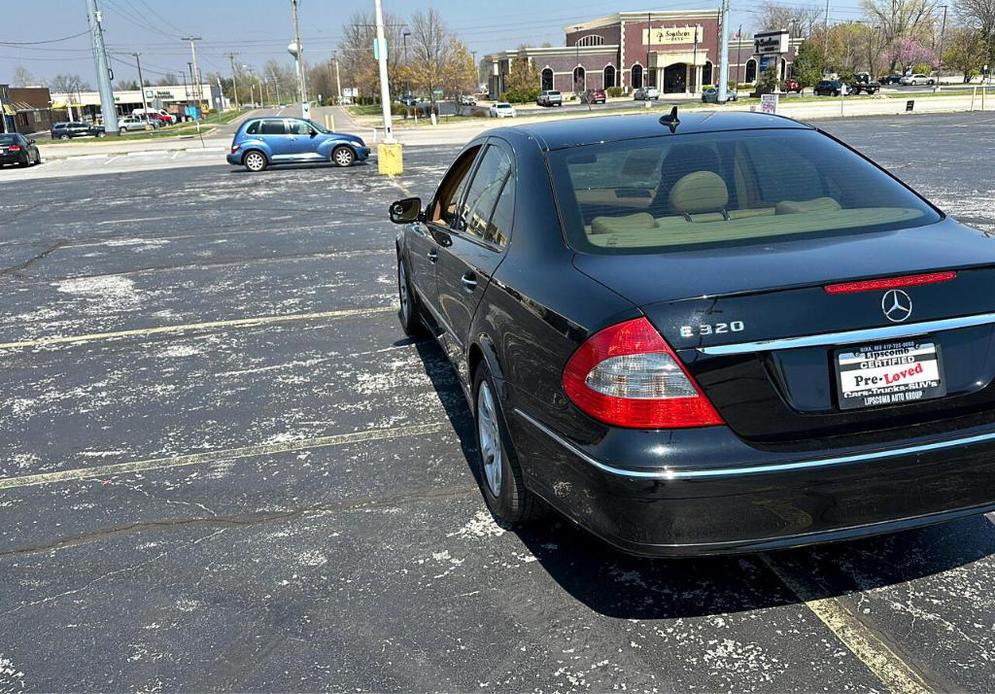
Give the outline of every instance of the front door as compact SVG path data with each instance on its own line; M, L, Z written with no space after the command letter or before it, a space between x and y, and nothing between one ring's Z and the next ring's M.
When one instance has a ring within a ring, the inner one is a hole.
M436 306L438 297L436 276L441 242L449 243L448 231L456 222L459 203L465 194L480 146L471 146L461 154L447 172L434 198L426 208L426 222L413 224L412 233L407 236L409 266L408 270L412 285L418 298L429 311L430 317L440 331L447 331L447 324Z
M687 65L683 63L678 63L666 67L664 70L664 78L663 93L683 93L688 90L687 77Z
M317 146L320 141L316 130L307 122L299 119L287 119L285 123L288 136L288 152L294 159L306 161L311 160L323 160L322 155L317 152Z
M444 348L461 375L463 383L469 383L472 375L468 373L467 348L473 317L492 276L503 259L511 231L515 196L514 158L511 149L501 140L490 138L478 161L472 180L460 205L456 223L449 230L440 244L437 277L438 307L450 329L443 338Z

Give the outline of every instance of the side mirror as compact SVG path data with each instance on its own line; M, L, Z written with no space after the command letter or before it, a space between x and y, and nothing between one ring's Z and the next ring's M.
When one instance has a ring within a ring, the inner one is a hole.
M318 131L316 129L312 128L311 127L309 131L310 133L310 137L312 137L312 138L318 135Z
M389 217L392 222L398 224L407 224L422 220L422 210L420 198L414 197L400 200L392 203L389 209Z
M28 141L27 141L29 145L33 145L36 144L36 140L32 139L28 139Z

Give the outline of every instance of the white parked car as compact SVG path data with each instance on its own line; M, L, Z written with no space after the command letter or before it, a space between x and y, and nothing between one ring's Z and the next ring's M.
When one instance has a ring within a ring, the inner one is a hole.
M459 104L465 106L476 106L477 103L475 98L471 95L461 95L459 98Z
M935 81L933 77L920 73L909 75L905 75L900 78L900 84L905 85L933 85Z
M645 87L636 90L634 93L634 100L659 100L659 90L655 87Z
M489 117L503 118L508 117L517 117L517 113L514 107L509 102L496 102L489 109Z

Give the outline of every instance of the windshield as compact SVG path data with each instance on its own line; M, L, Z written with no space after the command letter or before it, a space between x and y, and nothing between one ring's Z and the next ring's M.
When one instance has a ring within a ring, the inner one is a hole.
M660 252L676 247L774 241L799 234L865 232L919 226L938 221L942 216L906 187L847 148L816 131L784 129L666 136L585 146L549 152L549 160L568 242L577 251L603 254Z
M312 119L308 121L319 133L326 133L330 132L324 127Z

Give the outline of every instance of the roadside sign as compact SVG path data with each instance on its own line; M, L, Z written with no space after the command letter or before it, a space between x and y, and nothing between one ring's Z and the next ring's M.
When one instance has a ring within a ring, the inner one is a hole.
M915 101L913 100L907 100L905 110L907 112L912 112L914 109L914 105Z
M776 114L779 101L779 94L761 94L761 112L768 114Z

